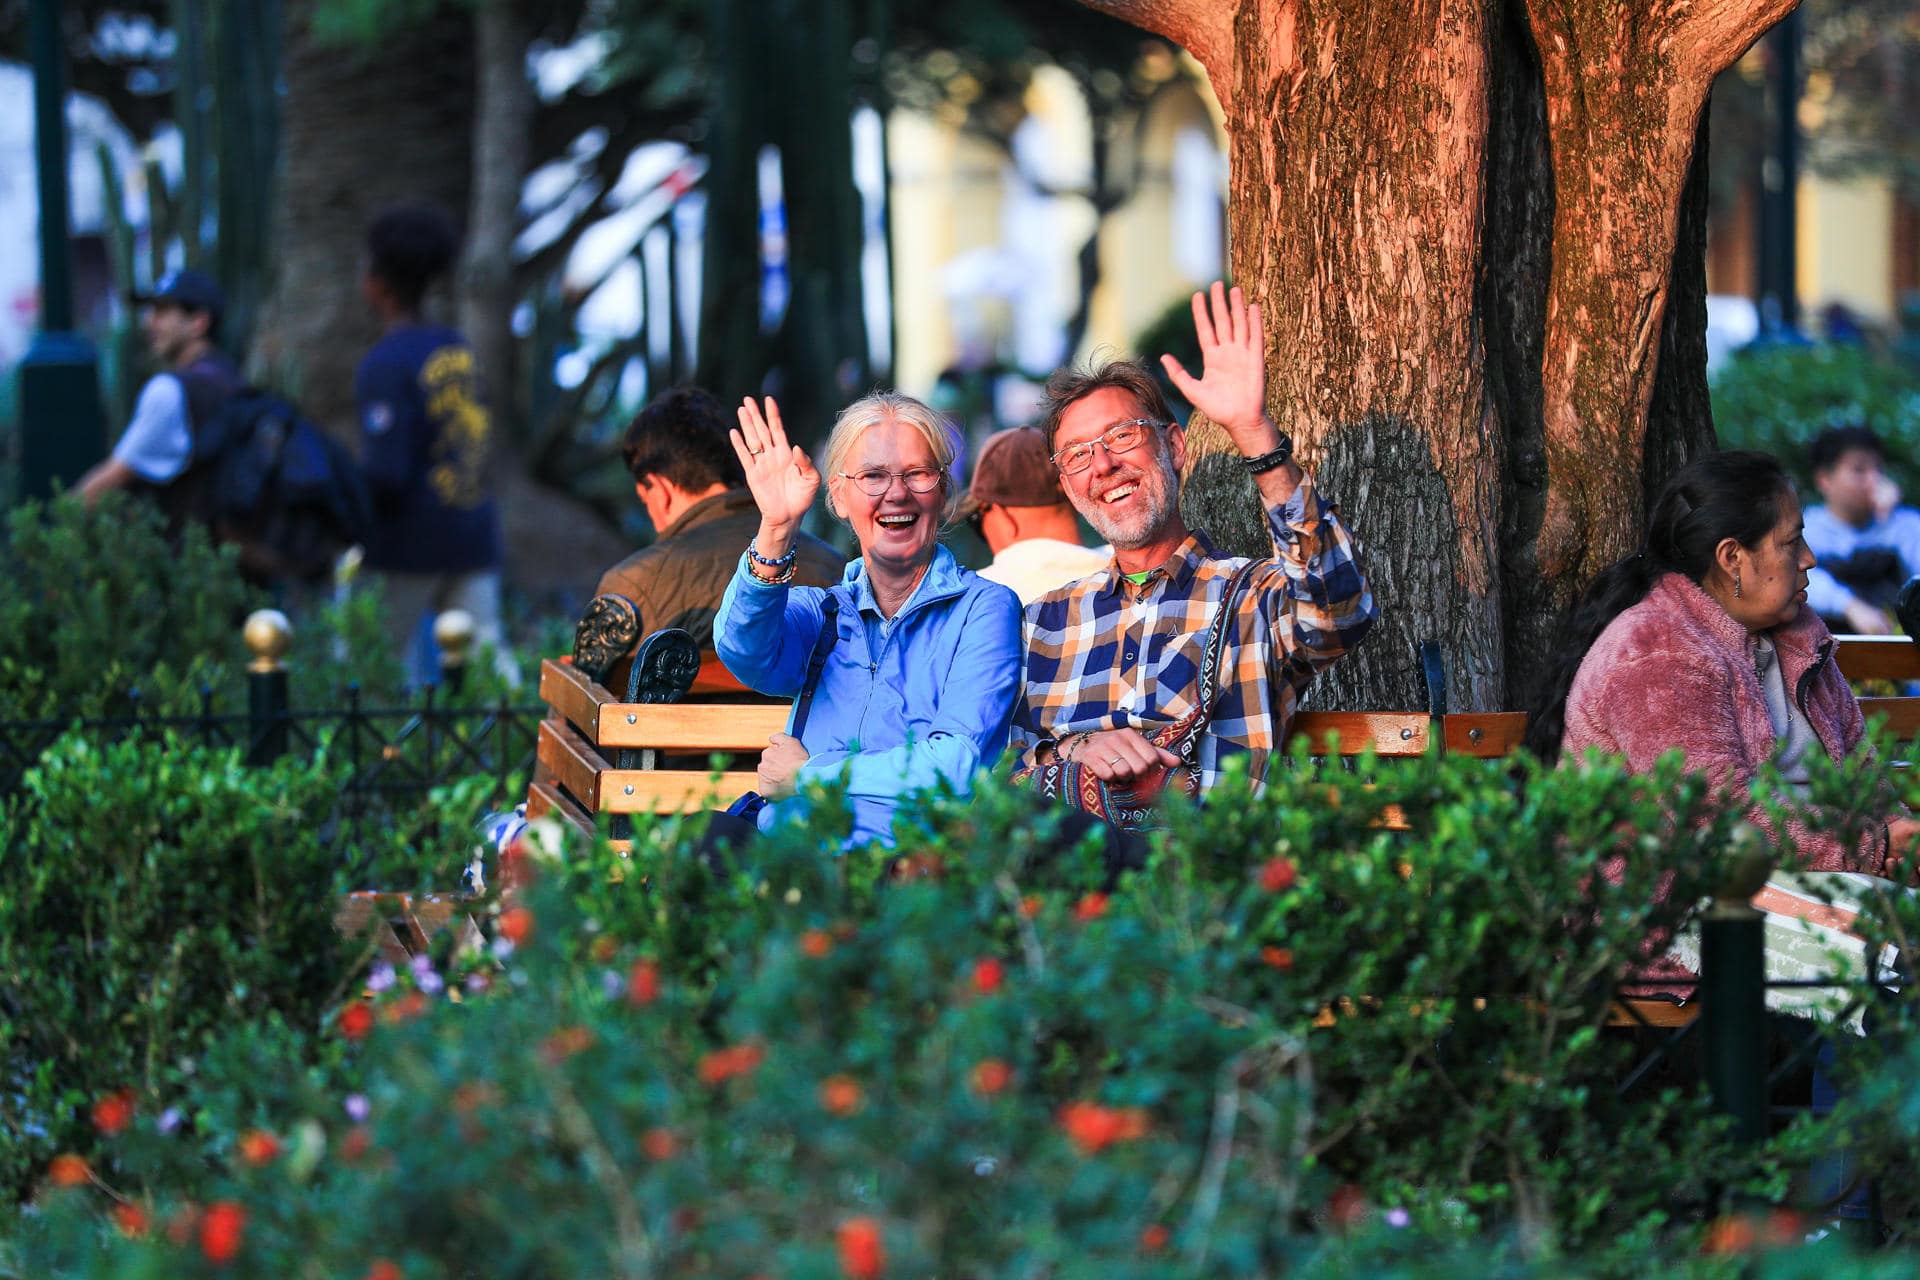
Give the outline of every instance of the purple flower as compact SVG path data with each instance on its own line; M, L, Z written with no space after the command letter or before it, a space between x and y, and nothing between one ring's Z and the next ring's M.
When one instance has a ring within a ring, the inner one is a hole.
M1396 1207L1387 1210L1384 1216L1389 1226L1396 1228L1406 1228L1410 1222L1410 1214L1405 1208Z
M344 1101L344 1108L348 1116L356 1123L364 1123L370 1114L370 1104L366 1096L357 1092L348 1096Z
M609 999L617 998L626 990L626 979L620 974L612 970L605 970L602 975L603 994Z
M163 1134L172 1134L178 1127L182 1118L182 1114L178 1107L168 1107L161 1113L156 1122L158 1130Z
M392 965L384 960L379 960L372 966L366 985L369 991L377 993L390 989L396 981L396 974Z
M411 957L410 967L416 989L424 994L433 995L444 989L444 982L433 967L430 957L423 953Z

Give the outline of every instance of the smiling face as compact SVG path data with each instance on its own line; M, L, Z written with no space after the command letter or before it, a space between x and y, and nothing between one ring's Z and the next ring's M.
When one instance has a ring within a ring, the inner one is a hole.
M1090 466L1060 479L1072 505L1118 551L1137 551L1180 542L1186 535L1178 517L1178 469L1184 462L1184 433L1178 425L1152 430L1139 446L1117 455L1096 444ZM1147 416L1131 394L1118 388L1102 388L1071 404L1062 415L1052 444L1056 453L1095 440L1114 425Z
M869 567L896 574L923 568L933 557L950 482L926 437L915 427L894 417L885 417L863 431L848 448L836 472L828 480L833 509L849 522ZM888 488L879 496L870 495L848 476L875 469L899 473L921 468L942 474L941 483L923 494L911 491L899 474L888 477Z
M1731 552L1740 571L1741 594L1738 598L1723 602L1731 615L1751 632L1761 632L1793 621L1805 601L1808 571L1816 561L1803 536L1801 508L1793 494L1785 493L1778 498L1780 517L1754 547L1739 547Z

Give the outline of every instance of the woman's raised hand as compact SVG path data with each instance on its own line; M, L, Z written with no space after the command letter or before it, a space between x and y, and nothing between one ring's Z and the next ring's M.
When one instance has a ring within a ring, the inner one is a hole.
M804 451L788 442L776 401L771 397L764 398L764 411L748 396L737 411L739 426L728 433L764 523L782 529L789 529L797 524L811 506L820 489L821 476Z

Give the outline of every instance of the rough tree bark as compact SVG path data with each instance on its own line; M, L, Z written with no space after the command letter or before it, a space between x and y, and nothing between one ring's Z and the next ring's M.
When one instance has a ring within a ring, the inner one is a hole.
M1704 383L1702 254L1704 163L1694 163L1710 81L1793 4L1790 0L1237 0L1083 0L1185 45L1204 65L1228 117L1233 277L1266 307L1272 406L1362 539L1384 624L1315 688L1316 705L1424 706L1415 642L1436 638L1446 655L1452 709L1524 707L1540 674L1556 617L1594 571L1637 541L1646 491L1712 440ZM1225 437L1202 422L1187 479L1187 513L1243 550L1259 545L1246 481L1220 452Z
M485 372L496 428L504 442L524 439L518 372L519 353L511 327L517 287L512 254L522 187L529 165L535 94L525 66L531 33L520 0L480 0L472 11L477 74L472 126L472 178L459 295L460 327L474 350L478 367Z
M254 351L275 382L296 394L309 415L345 440L355 438L352 371L378 334L357 286L367 221L382 207L401 200L431 199L457 214L468 209L478 181L500 201L501 171L526 161L509 159L476 175L473 147L476 123L502 101L490 91L476 107L476 31L487 25L460 5L441 6L432 16L370 48L318 42L311 31L315 0L286 0L281 181L275 218L275 275ZM535 484L511 457L496 468L511 580L534 596L540 608L576 608L601 570L630 549L587 508L558 492ZM486 314L463 307L458 318L483 340L506 329L511 313L503 306ZM524 81L524 42L511 61L511 78ZM487 354L488 369L507 369L511 348L508 354ZM494 226L476 229L485 237L503 234Z
M714 0L709 16L714 69L710 106L711 138L697 382L726 397L767 389L779 396L787 421L805 442L823 440L834 413L869 388L872 380L860 286L861 210L853 175L849 118L855 102L848 52L854 41L850 5L819 0ZM779 149L785 207L789 300L784 317L771 332L761 332L758 155L768 145Z
M378 334L357 287L367 221L381 207L405 199L431 199L458 213L466 207L469 188L473 81L472 20L455 6L371 49L320 42L311 31L315 0L287 0L284 12L282 171L273 236L275 275L256 340L256 353L283 384L297 391L304 409L330 430L350 439L354 426L352 378L356 363Z

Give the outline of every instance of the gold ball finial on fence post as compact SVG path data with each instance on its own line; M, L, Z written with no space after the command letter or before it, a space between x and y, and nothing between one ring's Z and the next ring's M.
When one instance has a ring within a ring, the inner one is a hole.
M463 609L456 608L443 611L436 616L433 627L433 637L440 654L440 664L444 679L456 690L462 683L476 632L476 624L472 614Z
M288 674L281 660L291 647L292 629L287 617L278 610L257 610L246 619L242 637L254 657L248 668L248 691L249 729L246 756L249 765L267 765L286 753L289 743Z
M282 666L281 660L291 648L292 634L291 624L285 614L278 610L262 609L249 614L243 626L243 640L254 659L249 664L249 671L265 673L280 670Z

